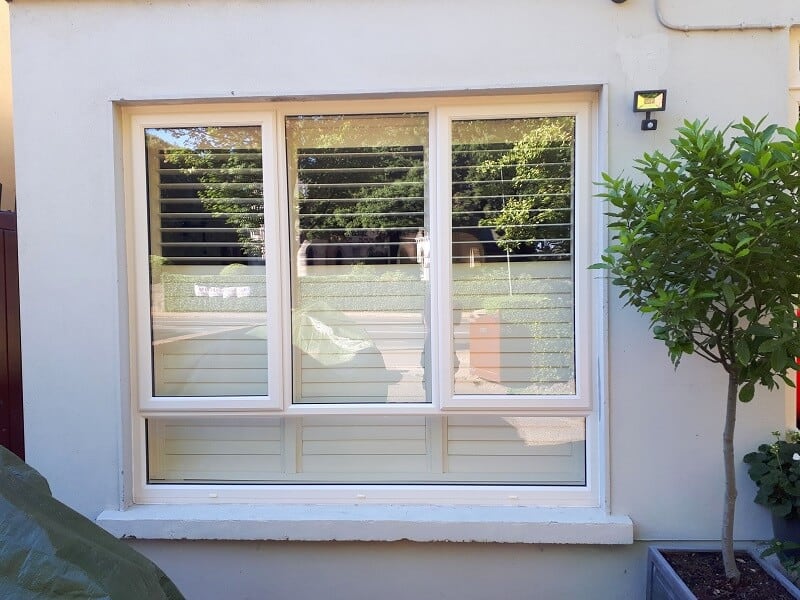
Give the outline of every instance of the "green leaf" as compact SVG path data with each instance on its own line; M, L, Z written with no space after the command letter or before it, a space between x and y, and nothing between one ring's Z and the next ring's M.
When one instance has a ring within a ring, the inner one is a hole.
M785 371L787 368L787 364L791 359L786 354L782 347L779 347L774 350L770 356L770 367L775 372Z
M771 337L774 335L774 331L770 328L765 325L755 322L748 326L747 333L760 337Z
M714 179L709 179L709 183L717 190L724 193L732 192L734 188L729 184L723 181Z
M739 400L745 403L749 402L753 399L755 391L755 387L753 383L748 382L740 388L739 393Z
M741 365L745 365L749 364L751 356L749 347L748 343L744 340L740 339L735 344L736 359Z
M710 291L705 291L703 292L696 293L692 296L696 299L713 299L718 297L720 295L716 292Z
M735 303L735 293L733 289L730 285L723 284L721 291L727 307L733 307Z
M774 338L770 338L761 343L758 348L758 352L764 354L769 354L775 351L780 345L780 341Z

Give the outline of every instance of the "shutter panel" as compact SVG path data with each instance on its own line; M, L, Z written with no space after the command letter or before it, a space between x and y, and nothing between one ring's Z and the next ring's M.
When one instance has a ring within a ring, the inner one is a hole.
M574 193L574 118L570 117L454 121L452 154L453 330L456 358L453 389L456 394L507 394L530 395L575 393L572 201Z
M427 473L429 469L428 423L425 417L366 417L306 417L302 419L302 470L306 475L325 480L347 478L356 482L366 482L384 479L393 480L418 477Z
M267 396L266 272L264 265L264 211L260 127L200 127L147 129L152 304L153 366L154 396L204 397L219 396Z
M481 415L437 417L391 415L387 416L319 416L296 418L264 418L148 419L149 481L196 481L286 483L392 484L409 483L581 485L585 483L584 418L556 417L498 417Z
M584 453L585 423L583 418L557 417L516 417L452 416L447 419L447 463L451 479L471 479L475 481L514 483L519 482L544 485L583 485L585 481L585 457Z
M217 418L185 419L148 420L149 478L150 482L198 481L243 482L268 481L282 476L284 451L282 419L221 419Z
M427 116L402 114L287 118L287 142L289 149L290 187L295 193L293 221L296 261L293 283L295 366L294 403L427 402L423 370L427 326L423 317L429 292L418 259L417 247L426 230Z

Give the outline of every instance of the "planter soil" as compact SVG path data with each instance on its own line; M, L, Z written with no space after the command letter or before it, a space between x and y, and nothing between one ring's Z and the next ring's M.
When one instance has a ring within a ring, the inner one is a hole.
M790 593L767 572L760 565L756 560L746 553L736 553L736 559L741 575L741 583L734 588L726 581L720 552L665 552L664 557L699 600L792 600L796 597Z

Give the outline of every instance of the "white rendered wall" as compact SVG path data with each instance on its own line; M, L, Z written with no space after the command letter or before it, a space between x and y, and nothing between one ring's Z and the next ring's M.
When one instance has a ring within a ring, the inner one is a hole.
M600 144L611 172L628 171L633 158L656 147L666 149L673 130L685 118L707 118L723 124L745 115L787 121L789 35L786 30L682 33L660 27L649 0L616 4L606 0L279 0L267 3L248 0L69 2L15 0L12 4L16 152L20 242L27 459L48 478L56 496L91 517L121 504L129 379L123 198L113 102L123 100L268 98L307 95L457 91L500 88L547 89L568 84L608 86L608 132ZM584 597L588 590L608 589L608 598L636 598L644 578L642 546L607 548L548 546L163 542L135 542L196 598L230 597L230 578L243 578L243 597L264 598L265 580L277 590L273 597L414 597L407 590L428 580L436 591L459 574L461 594L440 597L481 598L496 596L497 589L545 591L540 597ZM725 379L701 360L686 360L675 373L661 344L651 341L645 319L623 307L610 290L609 341L610 509L633 519L638 540L710 540L718 537L721 499L721 429ZM763 393L741 410L737 434L738 457L785 424L785 393ZM751 502L753 489L741 465L736 536L742 540L768 538L768 516ZM669 88L668 111L658 115L659 131L642 133L630 102L634 89ZM674 17L688 21L797 19L782 2L774 15L737 15L715 0L718 10L695 15L686 2L671 2ZM363 582L352 596L326 593L329 589L344 590L355 581ZM330 579L309 577L307 565L317 565ZM560 580L574 595L556 596ZM217 565L200 573L196 565Z
M258 543L150 542L132 542L133 547L167 569L167 573L190 600L214 600L232 598L254 600L291 600L316 598L327 600L425 599L448 600L529 599L542 600L637 600L644 597L646 546L637 544L617 548L495 544L338 543L318 544L286 543ZM218 593L225 589L236 589L236 595Z
M9 36L9 12L8 5L4 3L0 7L0 184L2 184L2 195L0 195L0 210L14 210L15 187L12 118L11 73L10 41Z

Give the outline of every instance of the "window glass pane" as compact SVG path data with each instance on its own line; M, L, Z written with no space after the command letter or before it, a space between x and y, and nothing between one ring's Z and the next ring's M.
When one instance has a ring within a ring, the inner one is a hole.
M427 154L428 126L426 114L289 117L286 121L287 149L291 206L293 272L292 277L294 403L368 403L429 402L426 375L428 337L428 261Z
M147 128L146 139L148 189L153 385L154 396L222 396L267 395L266 273L264 259L264 210L260 127Z
M585 420L580 417L506 417L481 415L440 417L388 415L384 416L348 416L213 418L148 419L148 482L153 483L209 482L232 483L384 483L388 484L419 483L547 485L585 485Z
M452 122L452 270L455 365L453 377L455 394L575 394L573 261L574 117L487 119Z

